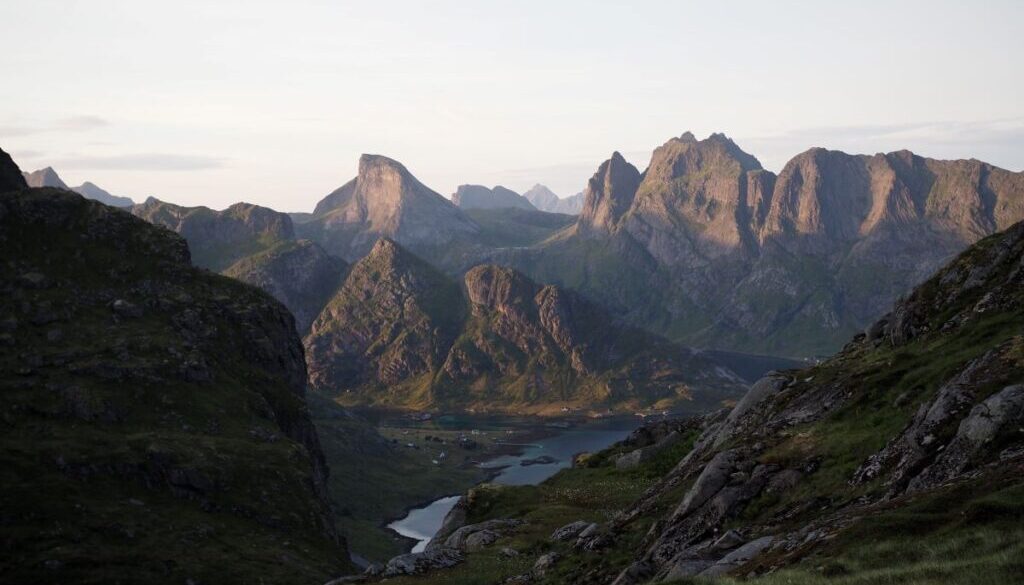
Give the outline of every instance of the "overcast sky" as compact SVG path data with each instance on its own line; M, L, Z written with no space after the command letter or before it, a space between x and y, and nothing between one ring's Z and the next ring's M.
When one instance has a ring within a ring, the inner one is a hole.
M141 1L3 0L0 12L0 144L25 171L52 165L70 185L90 180L116 194L222 208L239 199L284 210L311 210L316 201L354 175L360 152L384 154L400 160L425 183L446 196L460 183L502 184L521 191L540 181L564 196L580 191L600 162L617 149L643 170L653 148L689 129L700 137L721 130L775 172L793 155L813 146L868 153L908 148L925 155L947 158L979 158L1015 171L1024 168L1024 1L829 2L539 1L496 2L446 1Z

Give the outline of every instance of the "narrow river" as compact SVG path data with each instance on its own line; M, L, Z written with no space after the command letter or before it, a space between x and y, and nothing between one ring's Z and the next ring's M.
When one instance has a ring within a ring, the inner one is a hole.
M620 420L615 424L597 426L592 424L584 428L568 429L556 435L542 439L525 446L521 454L498 457L480 465L484 468L500 470L490 483L509 485L535 485L554 475L561 469L569 467L575 454L600 450L626 437L639 422L629 425ZM401 535L418 541L412 552L422 551L441 525L444 518L458 500L460 496L448 496L437 500L424 507L411 510L405 517L388 525L390 529ZM542 462L522 465L542 457Z

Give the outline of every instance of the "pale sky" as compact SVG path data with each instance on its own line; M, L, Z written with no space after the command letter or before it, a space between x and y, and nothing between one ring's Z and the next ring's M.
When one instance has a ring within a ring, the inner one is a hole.
M793 155L815 145L865 154L907 148L926 156L981 159L1012 170L1024 170L1024 1L699 2L671 1L297 1L1 0L0 11L0 144L25 171L52 165L70 185L90 180L115 194L221 208L241 200L289 211L310 211L317 200L355 175L360 152L383 154L400 160L427 185L447 196L461 183L502 184L521 191L540 181L564 197L581 190L600 162L616 149L643 170L653 148L689 129L700 137L721 130L775 172Z

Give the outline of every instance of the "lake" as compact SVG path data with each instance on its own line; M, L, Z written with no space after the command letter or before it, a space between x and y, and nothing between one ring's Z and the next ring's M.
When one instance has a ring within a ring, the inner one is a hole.
M535 485L554 475L561 469L571 466L574 454L599 451L624 438L640 424L640 420L620 419L589 423L581 427L567 429L556 434L524 445L521 454L501 456L481 464L481 468L497 470L497 474L489 482L507 485ZM449 496L437 500L424 507L411 510L405 517L388 525L390 529L401 535L418 541L412 552L421 552L440 527L446 515L461 496ZM524 461L534 460L541 457L552 458L552 462L521 465Z

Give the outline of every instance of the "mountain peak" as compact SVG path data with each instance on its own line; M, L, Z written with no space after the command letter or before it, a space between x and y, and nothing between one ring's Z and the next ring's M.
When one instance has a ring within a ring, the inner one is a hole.
M685 142L697 142L695 135L690 131L685 131L679 138L680 141Z
M53 187L68 190L69 188L52 167L46 167L24 175L27 184L31 187Z
M410 175L409 171L399 162L393 159L383 155L373 154L361 154L359 161L359 175L361 176L376 170L387 170L396 172L402 175Z
M418 253L429 255L433 251L442 250L454 241L462 241L479 231L479 227L459 210L453 203L422 183L401 163L383 155L365 154L360 157L358 173L356 177L318 202L314 212L315 219L303 225L304 237L321 241L327 251L351 262L356 261L368 252L381 237L389 237L405 246L414 247Z
M608 160L601 164L594 176L589 180L585 193L585 203L580 215L579 225L588 228L611 231L622 216L631 206L641 180L641 173L616 150Z

